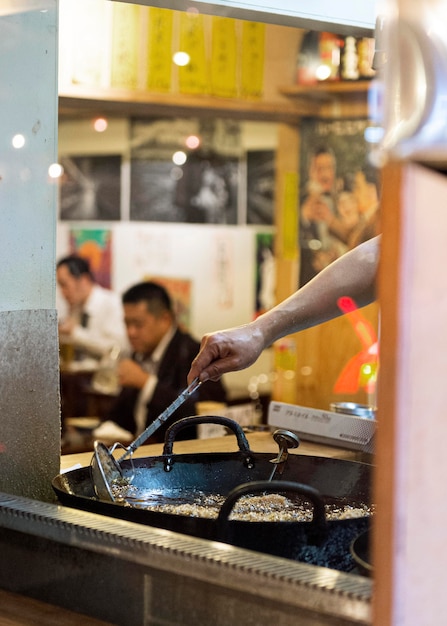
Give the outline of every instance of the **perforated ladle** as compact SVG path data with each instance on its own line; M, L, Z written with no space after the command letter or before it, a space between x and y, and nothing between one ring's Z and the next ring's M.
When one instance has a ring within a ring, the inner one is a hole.
M94 454L91 461L91 465L93 484L96 494L100 500L115 501L112 489L112 484L122 478L123 474L120 463L134 453L138 447L144 443L174 412L177 408L183 404L187 398L195 392L202 383L197 377L131 444L125 448L121 443L117 442L109 448L103 443L98 441L94 441ZM117 460L112 454L119 446L126 451Z

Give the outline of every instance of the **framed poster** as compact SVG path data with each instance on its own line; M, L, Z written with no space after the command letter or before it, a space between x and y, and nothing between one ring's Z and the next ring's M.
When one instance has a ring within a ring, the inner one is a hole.
M240 163L239 146L239 126L223 120L205 120L181 118L169 119L154 120L133 120L132 126L130 220L145 221L216 224L237 224L238 188ZM176 155L182 155L184 160L176 165ZM189 141L194 141L194 148L187 148Z
M255 150L247 152L247 224L273 225L274 221L275 162L275 152L272 150Z
M64 172L61 178L60 191L60 220L120 220L121 186L121 156L112 156L69 156L61 157L60 162L63 168Z
M107 229L82 229L71 229L69 232L69 243L70 253L76 254L88 260L95 279L100 285L106 288L111 288L112 279L111 275L112 257L112 232Z
M379 172L369 164L369 145L363 136L369 123L367 119L343 120L317 120L309 119L303 122L300 161L300 189L299 208L300 286L306 283L338 257L365 240L377 234L379 226Z

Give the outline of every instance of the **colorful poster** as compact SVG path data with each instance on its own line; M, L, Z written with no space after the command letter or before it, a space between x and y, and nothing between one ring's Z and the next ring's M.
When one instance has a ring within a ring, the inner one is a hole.
M173 17L174 13L171 10L149 7L147 62L147 88L149 91L164 92L169 92L171 88L172 68L172 43Z
M110 230L104 229L70 229L70 253L75 253L89 260L91 269L96 281L102 286L106 288L111 288L112 240L112 234Z
M191 295L192 287L191 280L187 279L176 278L161 276L145 276L143 280L149 280L160 284L166 289L171 297L173 304L178 326L184 331L191 331Z
M300 187L300 215L299 240L301 260L299 286L305 284L334 260L363 241L378 234L379 204L379 171L368 163L369 146L364 137L365 130L369 123L367 119L314 120L309 118L301 124Z
M211 66L211 94L215 96L226 97L237 97L237 46L236 23L234 19L219 17L212 17L212 24Z

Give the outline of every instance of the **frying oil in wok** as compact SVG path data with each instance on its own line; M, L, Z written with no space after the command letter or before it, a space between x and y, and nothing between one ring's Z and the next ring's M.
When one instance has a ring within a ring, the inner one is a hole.
M130 484L122 483L118 485L113 485L113 494L117 501L126 506L143 509L166 514L213 519L217 518L221 507L226 497L220 494L209 494L197 491L192 494L179 490L169 492L138 489ZM235 504L229 519L241 521L264 521L278 522L285 521L300 522L311 521L313 516L313 506L308 502L300 498L292 499L279 494L250 495L242 496ZM372 507L364 503L337 503L325 504L326 519L330 521L366 517L373 513Z

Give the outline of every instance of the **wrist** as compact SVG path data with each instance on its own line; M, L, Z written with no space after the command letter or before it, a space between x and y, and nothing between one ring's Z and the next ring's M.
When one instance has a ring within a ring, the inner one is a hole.
M268 313L264 313L264 314L255 319L251 324L251 341L256 345L262 350L268 346L275 340L271 338L269 332L270 328L268 318Z

